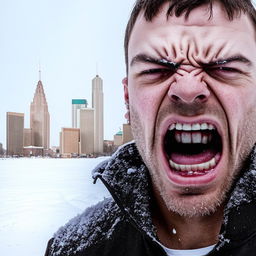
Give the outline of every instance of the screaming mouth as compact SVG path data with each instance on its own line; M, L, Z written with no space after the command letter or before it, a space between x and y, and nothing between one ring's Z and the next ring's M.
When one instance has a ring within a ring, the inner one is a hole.
M164 139L164 150L169 162L170 169L175 172L183 176L193 176L204 175L208 173L215 168L220 160L222 152L222 142L221 137L218 132L216 128L213 124L207 123L200 123L188 124L177 123L170 125Z

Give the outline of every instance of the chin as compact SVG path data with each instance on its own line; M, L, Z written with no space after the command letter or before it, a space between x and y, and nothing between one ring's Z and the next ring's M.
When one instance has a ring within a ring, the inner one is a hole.
M168 187L164 185L156 184L158 193L159 193L164 203L169 211L184 217L188 217L190 218L195 217L199 217L208 216L215 213L222 205L226 198L227 191L220 188L214 191L210 192L201 190L197 187L195 188L191 187L185 188L183 192L179 191L179 193L172 191L168 190Z

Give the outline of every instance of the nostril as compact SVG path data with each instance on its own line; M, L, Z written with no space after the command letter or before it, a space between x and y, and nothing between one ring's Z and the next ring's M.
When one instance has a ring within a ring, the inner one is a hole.
M180 98L179 97L175 95L171 95L171 99L176 102L179 101Z
M195 102L199 103L204 103L208 100L210 96L210 92L206 83L202 82L200 82L196 79L192 79L190 75L185 78L179 79L177 82L173 83L169 86L168 92L168 96L170 100L174 103L184 102L185 103L191 103Z
M200 94L202 95L199 95L195 98L198 99L201 101L205 101L207 99L206 95Z
M181 97L180 97L174 94L173 95L172 93L171 98L172 101L177 103L177 102L181 101L193 103L191 102L202 102L202 103L207 101L208 98L207 95L203 94L201 94L193 98L194 97L187 97L189 98Z

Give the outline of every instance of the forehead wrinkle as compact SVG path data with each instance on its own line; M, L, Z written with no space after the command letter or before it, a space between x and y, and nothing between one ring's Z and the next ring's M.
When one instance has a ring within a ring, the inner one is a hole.
M209 44L209 46L205 46L203 43L204 49L199 49L199 53L195 51L192 45L196 46L198 43L191 43L191 42L195 40L188 40L190 43L186 43L178 50L178 58L176 57L171 58L169 53L165 58L157 49L154 48L156 55L144 54L139 54L134 57L129 65L132 66L137 63L151 63L159 65L166 66L172 65L176 67L183 65L190 65L196 68L198 68L216 65L223 65L232 62L238 62L243 63L249 66L253 65L251 61L241 54L233 54L229 53L221 54L225 49L225 45L222 44L216 48L216 44ZM165 49L166 53L170 49L175 48L174 43L171 43L169 49ZM185 48L186 49L181 54L181 50ZM165 47L159 46L163 49ZM188 52L191 51L191 54Z
M165 54L169 60L170 58L176 62L186 61L186 60L191 62L196 65L198 61L197 59L200 57L200 61L202 61L202 58L207 60L212 59L217 55L220 50L216 50L216 44L212 44L207 38L210 38L209 34L212 34L212 31L206 30L202 30L200 34L201 34L200 38L194 36L194 30L187 30L187 27L182 26L185 28L182 30L178 31L176 26L173 30L173 34L175 34L175 37L168 35L163 35L165 36L160 35L163 39L160 48L159 52L163 46ZM224 47L224 42L221 42L220 48ZM202 41L201 38L205 38Z
M135 32L138 36L135 41L131 35L129 53L132 48L138 50L159 55L169 60L177 62L192 63L197 66L201 62L208 62L237 54L243 53L247 57L249 52L242 49L241 45L246 43L249 38L248 34L252 32L255 39L255 31L250 20L247 16L242 15L231 22L226 19L221 11L216 17L215 12L210 21L203 19L201 23L197 21L198 15L194 14L195 22L190 21L190 23L182 20L181 18L170 16L166 22L166 16L160 13L152 22L146 22L143 16L140 16L140 20L137 20L132 34L133 36ZM188 36L187 43L185 44L187 49L190 48L190 54L181 54L180 46L184 33ZM133 48L143 42L148 42L147 44L143 43L141 49ZM224 33L224 37L218 32L222 26L221 33ZM131 46L131 42L136 42L136 44ZM240 50L235 46L240 44ZM191 47L191 43L188 41L192 41L193 47ZM223 18L220 21L219 17ZM242 44L240 39L242 39Z
M186 36L189 34L183 33L187 35L182 39L179 47L176 46L177 51L177 55L181 57L186 56L185 60L182 62L185 64L191 63L193 66L197 66L203 63L210 64L212 63L217 64L226 64L220 62L226 61L226 63L231 62L235 62L235 61L246 64L246 65L251 66L253 62L249 60L246 55L242 54L239 49L234 48L234 42L226 41L218 38L214 36L209 38L217 38L214 43L206 39L205 41L193 36Z
M189 55L189 59L190 61L190 57L196 64L200 65L200 63L208 63L212 61L214 61L214 59L217 59L219 55L220 55L224 48L223 44L217 47L216 44L212 44L207 42L206 44L203 44L203 46L198 46L198 44L196 42L195 44L197 48L197 53L193 52Z
M208 27L198 28L198 30L190 29L184 27L179 36L180 45L179 47L179 51L183 51L183 56L186 56L187 59L193 62L196 61L198 64L198 59L207 61L211 60L218 57L222 52L227 50L230 46L230 43L224 38L220 37L219 32L214 29Z

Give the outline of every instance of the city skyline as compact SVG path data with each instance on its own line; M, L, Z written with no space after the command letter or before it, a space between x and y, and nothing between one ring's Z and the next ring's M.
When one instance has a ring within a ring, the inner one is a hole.
M11 112L11 111L6 112L6 113L10 112L11 113L19 113L23 114L24 124L24 129L27 130L31 130L33 125L32 116L34 116L35 101L45 101L45 105L47 112L47 117L46 115L48 126L49 124L49 117L48 106L44 89L43 83L41 79L41 70L39 70L39 79L37 83L35 93L34 92L33 98L30 102L29 107L30 105L30 112L28 113L28 117L26 117L26 113L21 112L17 108L16 110ZM70 115L71 125L68 124L64 126L59 128L62 129L63 127L67 128L70 127L77 128L79 123L77 119L77 116L74 120L74 115L73 102L78 101L83 101L83 105L82 103L81 105L83 109L86 105L86 109L88 105L88 100L84 98L85 99L70 99L72 103L72 109ZM92 85L91 94L92 94L90 107L95 108L93 105L93 101L95 101L95 95L94 88L96 88L96 94L98 94L97 90L99 86L101 92L102 90L102 81L101 77L97 74L92 80ZM60 145L57 140L57 144L52 145L49 141L51 137L47 135L46 141L44 148L50 148L56 146L60 146ZM118 129L106 140L113 140L115 133L119 131L122 124L119 124ZM6 142L6 138L4 138L4 140L0 142L3 146L5 149L7 146L5 142ZM103 136L103 140L105 139L104 134L105 128L103 124L99 124L104 127L100 129L103 130L101 137ZM101 99L102 103L100 104L100 108L104 110L104 103L103 99ZM103 152L103 143L100 147L100 148L99 152ZM25 119L28 119L30 122L26 126ZM42 113L42 117L46 114ZM40 92L40 96L39 97L38 92ZM102 116L102 118L104 124L104 119ZM6 125L5 123L5 129L6 127L7 123ZM7 135L7 130L6 132L6 137ZM102 140L100 139L99 139L100 142ZM50 125L50 129L51 131L51 127ZM76 123L76 125L73 124Z
M20 112L25 114L25 127L29 127L29 105L33 96L35 86L38 80L39 62L42 70L41 78L47 98L49 111L53 121L51 125L51 139L50 146L59 145L59 132L62 127L70 127L72 122L70 112L70 105L71 99L87 99L91 108L91 80L97 73L104 79L104 94L105 98L104 119L104 139L111 139L125 121L125 107L123 97L123 87L121 82L125 75L125 65L123 43L125 29L134 0L121 1L117 0L106 1L102 0L89 1L79 0L74 1L62 0L51 1L47 0L2 1L0 12L0 28L1 36L0 45L1 52L0 67L0 86L1 90L0 97L1 104L0 113L0 141L6 149L6 130L5 126L6 112Z
M20 112L25 114L25 127L29 127L29 105L33 97L34 89L38 79L39 61L42 69L41 78L47 98L48 106L51 117L51 139L50 146L59 145L59 132L62 127L70 127L71 122L70 107L71 99L87 98L90 108L92 103L90 98L91 92L91 80L97 73L104 79L104 93L105 97L104 106L104 139L113 139L113 135L125 121L124 117L125 109L123 98L123 88L121 82L125 74L123 42L125 27L134 1L129 0L125 2L114 0L106 2L102 0L87 2L80 0L73 2L66 0L48 1L39 1L25 0L21 2L16 0L12 0L3 3L0 13L0 29L3 39L0 43L2 53L0 75L0 85L2 90L0 97L2 104L0 111L0 141L6 149L6 133L5 124L6 112ZM115 94L115 102L111 99Z
M72 112L71 110L72 127L62 127L60 134L60 142L57 146L63 151L62 146L64 137L64 130L72 132L68 138L69 142L64 146L68 149L70 143L78 149L73 153L82 154L103 154L104 128L104 104L103 81L101 77L97 74L92 80L92 89L91 93L92 101L92 108L88 108L88 103L86 99L72 99ZM23 147L27 149L30 148L49 150L51 148L49 144L50 138L50 116L48 109L47 99L44 90L43 84L41 80L41 70L39 70L39 80L37 84L33 99L30 105L30 126L25 128L24 121L25 114L17 112L7 112L6 115L6 151L8 155L23 155ZM79 133L77 140L77 146L70 136L73 136L74 131ZM113 135L113 144L115 140L115 135ZM123 137L121 139L123 143Z
M6 151L6 156L46 156L69 157L101 155L107 153L111 153L117 147L132 140L131 128L129 124L123 124L123 130L113 135L113 140L104 140L104 102L103 79L97 74L92 80L92 88L91 92L92 102L92 108L88 108L87 99L72 99L72 109L71 113L72 123L72 127L62 127L59 136L59 144L53 147L49 147L50 135L50 115L48 108L47 98L45 94L43 84L41 80L41 72L39 69L39 80L37 84L33 99L30 105L30 127L24 127L24 113L10 112L6 112L6 132L7 136L6 141L7 146ZM3 155L1 143L1 153ZM59 149L58 152L54 150Z
M92 99L92 108L88 108L87 99L72 99L72 128L62 127L60 134L60 154L65 157L76 155L83 155L83 156L96 154L96 155L104 153L104 141L103 137L104 131L104 118L103 114L104 110L104 102L103 81L98 74L92 79L92 89L91 93Z

